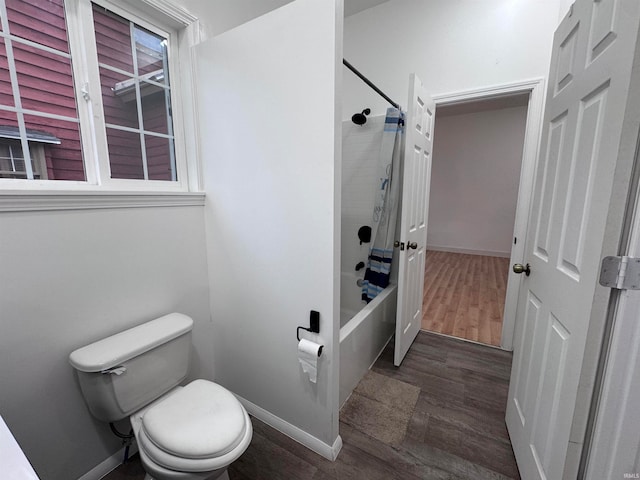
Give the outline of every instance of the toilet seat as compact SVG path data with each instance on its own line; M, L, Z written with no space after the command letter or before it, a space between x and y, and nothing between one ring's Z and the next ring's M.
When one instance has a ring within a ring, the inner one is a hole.
M135 434L139 447L151 461L170 470L188 472L203 472L225 468L239 457L246 449L252 437L251 423L247 412L233 394L221 386L207 380L196 380L182 388L176 389L131 417Z

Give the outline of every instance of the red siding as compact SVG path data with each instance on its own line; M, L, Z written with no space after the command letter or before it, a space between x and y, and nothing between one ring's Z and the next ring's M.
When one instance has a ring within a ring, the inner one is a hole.
M24 38L69 54L64 13L64 0L5 0L10 31L12 35Z
M5 42L3 38L0 38L0 104L3 105L14 106L13 94L9 75L8 62L6 54Z
M13 127L18 128L18 124L16 115L15 113L6 111L0 110L0 125Z
M123 75L101 67L100 70L100 76L103 106L106 122L115 125L138 129L139 127L137 107L137 103L135 99L135 93L132 93L133 97L131 100L125 102L122 98L117 96L112 89L114 88L117 83L128 80L132 77Z
M130 27L129 22L114 14L105 10L97 5L93 4L94 27L95 31L99 62L128 72L133 73L133 60L131 48Z
M107 128L107 134L111 173L112 178L137 179L144 179L144 174L141 157L141 145L139 133L135 133Z
M44 147L48 170L48 178L55 180L76 180L81 181L85 179L79 129L79 123L61 121L44 117L29 115L25 115L25 123L28 129L32 129L52 134L61 140L60 145L45 144Z
M146 135L145 138L149 180L150 179L157 180L171 180L171 168L169 150L172 146L169 140L165 138L157 137Z
M77 118L77 113L71 66L69 59L27 46L14 41L13 48L22 104L23 108L70 117Z
M164 91L161 91L148 95L142 98L142 108L144 128L147 131L158 133L168 134L168 129Z

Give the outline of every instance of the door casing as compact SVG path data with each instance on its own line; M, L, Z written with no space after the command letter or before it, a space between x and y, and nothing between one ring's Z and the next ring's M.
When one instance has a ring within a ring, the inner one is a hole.
M471 90L436 95L432 96L436 104L436 117L438 107L465 103L472 101L486 100L513 95L526 94L530 95L528 106L518 194L513 236L518 241L512 242L511 257L512 263L522 261L524 254L524 242L528 224L533 188L534 175L538 154L543 116L545 90L546 86L544 77ZM515 274L510 269L508 279L500 347L505 350L513 350L513 340L518 297L522 276Z

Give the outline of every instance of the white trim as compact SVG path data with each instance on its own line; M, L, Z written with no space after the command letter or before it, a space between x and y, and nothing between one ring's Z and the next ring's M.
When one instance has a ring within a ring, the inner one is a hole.
M510 258L512 252L506 252L472 249L468 249L448 246L430 245L428 244L426 248L429 250L436 251L457 253L464 254L477 255L497 257L506 258Z
M122 464L122 460L124 457L124 447L109 457L89 471L77 479L80 480L99 480L114 470ZM130 457L139 451L135 442L130 446L129 457Z
M88 72L88 67L84 61L92 53L97 57L94 44L92 49L91 37L88 31L90 25L83 24L83 20L90 11L90 5L73 0L65 0L65 14L67 25L67 34L71 56L82 61L72 61L72 65L77 112L80 123L80 137L86 184L94 186L98 184L102 174L100 170L98 138L96 128L96 112L101 112L101 94L100 87L92 84ZM30 190L42 188L38 186L33 187L28 183L21 188Z
M130 3L125 0L74 0L77 1L86 1L89 3L93 3L104 9L121 17L125 20L140 26L159 36L167 38L182 26L176 27L171 20L163 17L160 21L153 16L149 17L150 10L144 7L140 8L139 2L135 3ZM135 71L136 64L134 60L133 65ZM135 37L131 33L131 41ZM128 76L133 72L125 72ZM94 27L92 22L92 31L95 31ZM137 8L127 8L135 6Z
M184 27L188 26L198 21L198 18L194 16L186 10L176 5L172 2L167 0L141 0L142 2L148 5L174 21L181 24ZM123 0L129 2L133 1L135 5L139 0Z
M433 96L436 106L450 105L524 93L530 94L528 107L517 204L514 226L514 237L518 239L517 243L512 245L510 257L516 261L524 259L524 249L532 197L534 177L542 128L546 82L544 78L535 78L502 85L495 85L472 90L441 94ZM513 341L520 284L523 276L513 273L509 270L501 339L501 348L508 350L513 350Z
M187 163L187 174L188 186L191 191L200 191L204 189L203 170L203 153L200 149L201 142L200 140L197 101L199 97L195 80L197 76L196 68L197 62L194 45L201 41L200 24L196 22L179 32L178 51L177 59L182 78L177 78L178 82L174 81L174 91L179 89L182 100L181 106L186 108L174 108L173 115L174 120L179 117L180 121L174 122L174 135L176 139L174 143L177 152L178 144L187 159L191 159Z
M190 192L153 192L145 193L139 192L135 193L113 192L41 192L36 191L27 193L0 192L0 212L52 211L63 210L80 210L151 207L172 207L205 206L205 194Z
M340 435L338 435L332 446L327 444L316 437L291 424L271 413L236 394L235 395L245 408L248 413L287 436L318 454L331 461L335 461L343 445Z
M602 378L600 382L597 371L588 422L593 421L593 430L587 426L582 452L585 469L584 478L588 480L596 480L600 478L623 478L624 473L633 474L628 478L637 478L640 461L640 415L637 408L637 399L640 394L640 322L640 290L623 290L611 296L608 313L613 317L609 326L605 326L604 340L600 349L599 361L602 365ZM618 254L631 257L640 257L640 189L636 189L635 195L629 195L625 221L629 225L628 240L625 226L622 230L622 247ZM636 146L634 164L637 169L640 165L640 142ZM631 181L638 179L632 170ZM605 331L611 328L609 336Z
M486 100L494 98L501 97L512 94L528 93L538 86L544 83L544 78L540 77L506 84L483 87L477 89L446 93L433 95L432 97L437 106L444 105L450 105L469 102L476 100Z

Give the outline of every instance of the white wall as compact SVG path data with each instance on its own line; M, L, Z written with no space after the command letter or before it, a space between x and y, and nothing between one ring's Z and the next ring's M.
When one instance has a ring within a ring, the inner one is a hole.
M195 16L199 18L202 32L204 38L209 38L242 24L277 8L294 0L214 0L175 0L175 3L180 5Z
M67 480L80 477L120 449L120 441L111 433L107 424L93 419L85 405L68 356L76 348L166 313L177 311L191 316L195 322L192 376L213 378L208 292L203 207L150 208L0 213L0 376L0 412L42 480Z
M238 395L287 424L297 432L309 435L329 448L337 438L337 380L339 304L340 162L339 114L335 104L340 76L337 61L341 56L341 6L325 0L299 0L205 42L197 48L198 82L200 92L202 152L207 198L206 213L216 380ZM305 334L326 345L319 366L317 385L309 382L297 359L296 326L309 324L309 310L320 311L320 335Z
M449 251L456 251L510 257L527 114L527 107L518 107L447 116L436 114L427 248Z
M548 74L553 33L558 23L562 0L459 0L453 1L431 0L392 0L345 19L344 57L402 106L407 104L409 73L416 72L432 95L480 88L545 76ZM386 102L344 67L343 119L366 107L372 108L372 113L383 113L388 106Z

